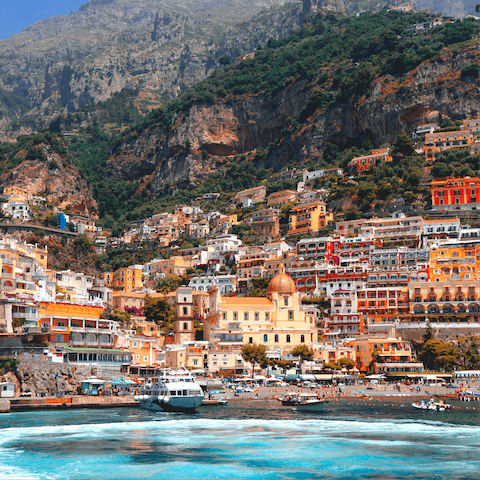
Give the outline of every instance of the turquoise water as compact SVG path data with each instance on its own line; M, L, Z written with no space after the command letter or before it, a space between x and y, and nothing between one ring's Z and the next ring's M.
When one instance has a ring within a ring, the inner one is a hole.
M480 443L479 412L468 409L442 413L415 411L408 405L373 402L365 404L331 404L326 414L304 414L270 401L246 401L223 407L202 407L197 415L153 413L133 408L13 413L0 416L0 479L280 479L480 479Z

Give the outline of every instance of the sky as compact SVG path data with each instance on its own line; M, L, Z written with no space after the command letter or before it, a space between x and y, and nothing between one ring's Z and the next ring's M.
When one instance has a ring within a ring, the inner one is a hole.
M77 10L83 4L89 0L0 0L0 39L4 39L8 38L14 34L19 33L26 27L37 21L58 15L67 15L73 10Z

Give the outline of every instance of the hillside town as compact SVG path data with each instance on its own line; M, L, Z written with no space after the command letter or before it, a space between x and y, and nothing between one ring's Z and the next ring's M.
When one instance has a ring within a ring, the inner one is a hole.
M325 365L343 367L344 373L406 376L425 371L410 342L421 337L428 328L433 328L443 339L480 334L480 227L466 223L464 215L470 211L475 216L480 195L480 178L447 178L430 182L431 209L415 216L398 210L388 217L345 219L328 211L324 192L312 188L312 181L323 176L346 174L339 168L303 172L297 190L281 190L267 195L264 185L238 192L231 200L232 208L251 210L240 223L235 213L205 212L197 205L179 205L171 212L164 212L136 222L119 238L112 238L91 219L57 212L58 224L50 233L61 235L73 224L72 235L84 234L93 241L97 252L139 248L146 241L168 248L168 254L139 265L130 265L95 276L72 270L59 271L48 268L49 247L29 244L8 233L1 239L0 355L42 359L57 363L88 366L105 375L124 373L144 376L166 366L218 374L247 375L260 372L263 366L246 361L241 355L244 345L264 345L271 367L285 373L281 362L302 362L292 354L299 345L311 349L314 358L301 364L303 373L320 372ZM32 211L45 200L13 186L4 188L2 209L10 227L27 225ZM427 125L417 129L424 137L423 150L427 158L442 149L472 143L479 120L464 121L463 130L437 136ZM348 166L353 176L379 162L392 162L388 149L380 149L365 157L354 158ZM233 229L247 226L255 241L245 245ZM289 204L288 225L280 226L281 207ZM200 240L197 246L182 248L177 243L183 238ZM219 193L205 194L214 203Z

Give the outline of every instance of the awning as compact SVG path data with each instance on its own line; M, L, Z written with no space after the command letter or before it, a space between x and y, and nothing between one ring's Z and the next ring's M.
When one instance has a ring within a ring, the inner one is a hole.
M331 381L335 378L339 376L335 374L315 374L314 376L316 380L323 381Z
M377 374L373 374L375 375L369 375L364 378L368 379L381 379L385 378L385 375Z
M289 374L285 376L285 380L289 381L296 380L298 379L298 375L296 374Z
M314 375L310 374L301 374L300 377L301 380L308 381L315 381L316 379Z

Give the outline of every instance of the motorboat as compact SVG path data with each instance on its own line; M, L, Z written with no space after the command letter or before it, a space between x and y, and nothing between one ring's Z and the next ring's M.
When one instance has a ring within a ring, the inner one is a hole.
M140 390L140 393L133 398L139 402L139 407L153 411L160 411L192 413L200 406L204 398L204 394L201 388L188 371L170 371L164 370L161 376L159 376L157 381L149 385L143 385Z
M445 404L441 399L439 402L436 402L432 399L428 400L430 401L424 400L419 402L419 401L412 403L412 407L416 409L425 410L437 411L442 412L446 410L449 410L453 407L449 404Z
M288 406L294 406L298 411L313 412L322 412L326 410L327 401L318 397L318 395L311 393L290 393L279 399L283 405Z

